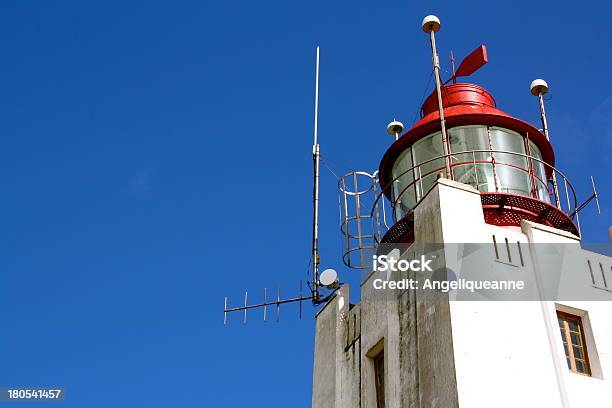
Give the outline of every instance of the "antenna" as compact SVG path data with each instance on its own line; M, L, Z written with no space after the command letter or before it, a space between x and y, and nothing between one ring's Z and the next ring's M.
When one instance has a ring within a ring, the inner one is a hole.
M452 75L451 79L453 80L453 83L456 83L456 74L455 63L455 59L452 49L451 51L450 56L449 60L450 59L452 70Z
M399 138L399 134L400 135L404 128L404 126L401 122L394 120L388 124L387 128L387 132L391 135L395 136L395 140L396 142Z
M245 291L244 300L244 306L228 308L228 297L225 297L224 316L224 324L227 324L228 320L228 313L237 312L241 311L244 313L243 322L245 325L247 322L247 311L250 309L259 308L263 308L263 322L267 321L267 306L276 306L276 321L278 322L280 318L280 305L285 303L300 302L299 309L299 318L302 318L302 301L311 300L313 296L303 296L302 291L302 281L300 281L300 288L298 297L286 299L281 299L280 292L280 287L278 287L276 300L267 301L267 288L264 287L263 302L258 304L248 305L247 301L248 297L247 291Z
M543 95L548 92L548 84L542 79L537 79L531 82L530 89L532 94L538 97L540 109L542 125L542 130L547 140L550 142L550 140L545 109ZM553 190L556 204L557 208L561 209L561 203L559 198L559 194L556 176L556 172L553 171L551 181L552 179Z
M432 52L432 62L434 73L438 103L443 147L444 151L446 176L452 178L449 159L449 150L444 113L441 90L441 82L439 73L440 67L439 57L437 53L435 38L435 32L439 31L441 26L440 20L435 15L427 15L422 22L422 28L424 32L429 33Z
M584 208L593 200L595 200L597 207L598 214L601 214L601 210L597 192L593 176L590 176L591 180L593 192L586 200L573 211L569 216L573 218L576 215Z
M316 68L315 91L314 124L314 138L312 151L313 155L314 180L313 195L313 215L312 238L313 279L311 287L313 299L316 302L319 296L318 289L318 268L320 261L318 246L318 221L319 187L320 148L318 142L318 108L319 86L319 72L320 48L317 44L316 53Z
M268 306L276 306L276 319L279 320L280 316L280 305L295 302L299 302L299 316L302 317L302 302L306 300L311 300L315 305L327 302L335 293L340 286L337 272L332 269L327 269L319 276L318 268L320 263L318 244L318 229L319 215L318 211L319 197L320 148L318 141L318 118L319 74L320 49L317 45L316 52L316 69L315 92L314 123L314 137L312 150L313 160L313 214L312 237L312 246L313 280L307 283L311 292L310 296L303 296L302 280L300 281L299 296L287 299L281 299L280 290L279 286L276 300L267 301L267 289L264 288L263 303L248 305L248 294L245 290L244 302L243 306L228 308L228 298L225 296L224 311L224 324L227 324L227 313L244 311L243 323L247 323L247 310L257 308L263 308L263 320L266 321ZM319 291L321 287L331 291L327 295L322 298Z
M338 276L336 271L333 269L326 269L321 273L320 278L320 284L330 289L334 289L338 288L339 284Z

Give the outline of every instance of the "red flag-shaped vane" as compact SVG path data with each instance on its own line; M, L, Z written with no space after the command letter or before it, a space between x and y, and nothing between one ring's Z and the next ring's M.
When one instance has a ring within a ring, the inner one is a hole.
M469 76L488 62L487 51L485 44L479 47L466 57L462 61L454 76L455 77L462 77Z

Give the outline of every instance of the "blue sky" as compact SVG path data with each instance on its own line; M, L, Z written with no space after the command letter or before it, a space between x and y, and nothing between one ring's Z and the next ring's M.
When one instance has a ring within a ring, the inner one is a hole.
M245 327L236 315L223 327L223 297L238 304L246 288L255 301L260 290L281 286L283 294L296 295L310 255L312 125L315 45L321 43L320 141L324 159L335 171L375 169L390 141L384 127L394 117L409 125L414 121L430 72L429 44L419 24L425 14L436 13L444 24L438 38L443 65L452 49L459 59L481 43L488 45L490 63L471 79L491 91L502 109L537 125L539 107L529 92L530 80L542 76L550 84L549 121L559 167L572 179L582 198L590 194L588 176L595 175L601 191L603 212L598 218L592 206L582 216L585 240L602 243L612 220L612 187L608 178L612 164L612 62L610 5L603 1L574 3L552 2L387 2L339 1L136 2L22 1L3 4L0 14L0 118L0 184L3 190L0 211L0 386L64 386L67 391L66 407L239 407L310 407L314 312L307 304L302 321L295 306L284 307L280 323L262 323L256 312ZM349 282L358 276L340 267L336 181L326 170L321 179L321 248L323 265L337 267Z

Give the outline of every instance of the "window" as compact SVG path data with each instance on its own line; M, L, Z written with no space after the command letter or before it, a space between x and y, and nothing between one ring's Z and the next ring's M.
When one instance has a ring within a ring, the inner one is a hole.
M493 154L496 163L494 170L498 179L500 191L508 193L527 196L531 196L531 189L529 167L526 158L520 154L526 154L524 139L520 134L510 130L491 126L490 130L492 150L513 152L519 154L513 154L497 152Z
M560 311L557 311L558 322L565 352L567 364L569 369L574 372L590 376L591 372L589 361L587 353L586 343L583 325L581 317Z
M392 188L394 199L399 196L402 199L398 201L396 209L396 218L400 219L414 208L420 196L417 192L416 188L419 187L414 182L414 175L416 171L413 167L412 154L412 148L407 148L397 159L392 171L392 176L395 181Z
M375 375L376 394L376 398L377 408L385 408L385 403L384 368L384 351L381 351L373 358Z

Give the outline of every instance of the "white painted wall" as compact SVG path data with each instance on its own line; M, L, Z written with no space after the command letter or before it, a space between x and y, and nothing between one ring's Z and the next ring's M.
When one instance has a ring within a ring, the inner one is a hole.
M562 277L561 288L568 290L579 284L591 291L588 299L601 299L606 301L572 302L530 301L521 302L459 301L451 302L451 320L459 406L473 408L494 406L499 407L545 407L612 408L612 292L593 287L586 262L588 257L606 265L612 264L612 259L578 250L576 264L566 266L572 271L558 271ZM490 242L494 233L501 243L506 236L510 242L532 243L555 242L562 243L577 242L576 237L561 231L524 221L521 232L516 228L497 227L474 221L479 217L471 216L469 229L456 222L443 222L444 237L453 237L452 242ZM586 341L594 377L572 373L567 367L562 343L557 323L556 308L568 307L587 312L593 335ZM453 196L452 209L457 215L474 213L476 204L466 192L455 189ZM539 276L538 258L544 263L545 256L534 253L534 263L526 265L519 273L527 274L537 281L550 278ZM439 203L445 214L444 206L452 204L443 200ZM533 245L530 250L537 252L540 247ZM492 264L493 270L505 266ZM603 286L603 279L598 285ZM467 195L463 200L461 194Z

